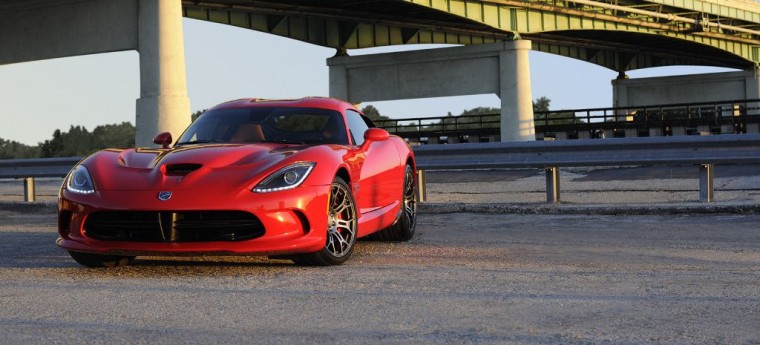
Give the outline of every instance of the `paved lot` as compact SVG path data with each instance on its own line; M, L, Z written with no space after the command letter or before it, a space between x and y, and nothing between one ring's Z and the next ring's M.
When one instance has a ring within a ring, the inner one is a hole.
M604 216L572 215L509 215L462 213L421 215L417 236L409 243L360 242L354 257L343 267L305 268L259 258L139 258L132 267L108 270L81 268L53 245L55 220L50 211L19 213L0 208L0 344L132 343L141 344L204 343L274 343L301 344L422 343L490 344L709 343L760 344L760 215Z

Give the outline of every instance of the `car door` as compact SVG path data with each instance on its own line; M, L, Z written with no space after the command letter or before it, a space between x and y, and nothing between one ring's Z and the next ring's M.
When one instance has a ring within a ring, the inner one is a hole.
M352 156L349 163L354 169L354 180L352 185L355 199L362 215L381 209L398 201L402 193L402 183L398 182L403 176L398 149L390 140L371 142L364 146L364 132L372 125L370 121L357 112L349 109L345 112L353 145L350 151Z

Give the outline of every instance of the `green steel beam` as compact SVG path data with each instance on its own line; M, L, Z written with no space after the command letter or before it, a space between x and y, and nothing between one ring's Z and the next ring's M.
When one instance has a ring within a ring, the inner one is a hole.
M236 26L291 38L322 46L340 49L353 49L392 45L413 44L460 44L465 45L489 43L511 38L511 33L499 30L475 23L468 25L446 25L446 23L428 22L400 17L379 17L375 14L363 12L359 9L348 11L331 11L326 8L308 8L300 7L289 10L280 8L276 6L268 7L260 2L252 2L248 5L241 1L234 5L219 1L212 2L183 1L183 13L185 17Z
M337 49L340 55L349 49L392 45L432 43L443 44L483 44L509 39L525 38L533 41L533 49L588 61L623 73L628 70L650 67L674 65L709 65L748 69L760 65L760 5L749 2L744 6L741 0L723 1L719 4L706 0L479 0L358 0L350 1L322 0L249 1L242 0L192 1L183 0L185 17L232 25L282 36Z
M705 26L704 20L713 20L708 16L697 16L692 23L675 14L676 8L659 8L660 12L643 10L635 7L635 3L629 3L629 7L599 1L545 0L489 0L479 1L457 0L404 0L422 6L447 12L531 39L535 42L533 49L576 58L619 71L675 64L700 64L740 68L749 68L760 63L758 58L759 36L745 31L735 32L727 29L721 30ZM738 11L725 11L734 15L754 20L754 17ZM750 26L758 23L738 20L732 27L740 28L739 24ZM593 41L592 54L586 51L589 41ZM627 43L627 48L618 47L621 40ZM659 45L654 45L649 41L658 41ZM697 17L704 22L697 22ZM628 58L632 52L634 57Z
M756 1L752 0L740 1L724 1L720 3L707 1L693 0L648 0L648 2L661 4L675 8L679 8L683 10L691 11L716 17L729 18L756 23L760 23L760 4Z

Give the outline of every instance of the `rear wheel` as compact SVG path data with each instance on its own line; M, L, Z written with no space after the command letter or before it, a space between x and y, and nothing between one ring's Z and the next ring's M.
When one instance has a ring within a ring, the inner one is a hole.
M113 267L129 265L135 258L135 256L125 256L107 255L86 253L69 251L70 256L78 263L84 266L93 268L108 267Z
M352 253L356 241L357 225L357 212L355 202L349 186L342 178L336 177L333 181L328 201L329 205L327 217L327 236L325 247L317 252L298 255L293 259L296 264L316 266L339 265L346 261Z
M397 222L390 227L381 231L375 233L370 236L371 239L386 241L407 241L411 239L415 233L417 204L416 199L416 185L414 179L414 172L412 166L407 164L405 172L402 201L402 207L401 214Z

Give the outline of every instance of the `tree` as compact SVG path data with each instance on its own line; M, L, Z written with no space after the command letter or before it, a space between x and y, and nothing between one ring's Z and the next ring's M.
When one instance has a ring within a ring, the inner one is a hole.
M476 107L476 108L465 110L460 114L461 116L474 115L499 115L501 110L499 108L483 107Z
M386 116L381 115L378 109L375 107L371 105L367 105L361 109L362 113L373 121L378 121L389 120L390 118Z
M195 113L191 114L191 122L194 122L197 118L208 110L209 109L204 109L202 110L196 111Z
M56 129L53 134L53 138L49 140L45 140L44 142L40 144L40 153L41 157L45 158L56 157L61 157L61 153L63 150L63 143L62 134L60 130Z
M92 133L93 139L93 144L92 149L96 150L113 147L122 148L135 147L135 128L130 122L123 122L120 124L114 124L95 127Z
M549 108L551 100L543 96L537 99L533 102L534 116L537 125L570 125L585 122L581 119L577 119L573 113L569 112L551 112Z
M56 157L85 156L102 149L109 148L126 148L135 146L135 128L130 122L124 122L117 124L98 126L90 133L84 126L71 126L68 132L63 132L57 129L53 134L53 138L39 144L39 155L42 157Z
M33 158L38 157L39 153L39 148L36 146L30 146L14 141L6 140L0 138L0 159L10 159L29 158Z
M533 109L534 113L539 112L548 112L549 110L551 100L544 96L542 96L537 99L533 101Z
M44 142L41 147L41 153L43 157L53 157L82 156L91 153L92 149L92 136L85 127L72 125L67 133L56 130L53 134L53 138Z

